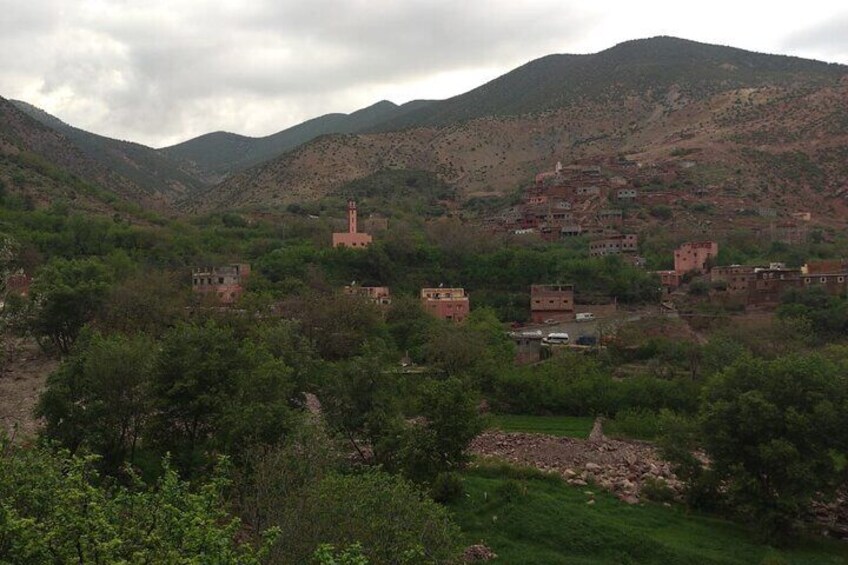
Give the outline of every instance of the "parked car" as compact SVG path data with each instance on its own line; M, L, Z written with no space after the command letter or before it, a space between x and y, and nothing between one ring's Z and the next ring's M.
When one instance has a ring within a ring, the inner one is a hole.
M547 345L564 345L569 343L569 337L568 333L562 332L556 332L548 334L545 338L542 339L542 344Z
M596 345L598 340L595 336L583 335L578 337L575 343L578 345L587 346L592 346Z
M590 312L585 312L587 313L577 313L576 316L576 321L580 322L581 321L587 321L594 320L595 318L594 314Z

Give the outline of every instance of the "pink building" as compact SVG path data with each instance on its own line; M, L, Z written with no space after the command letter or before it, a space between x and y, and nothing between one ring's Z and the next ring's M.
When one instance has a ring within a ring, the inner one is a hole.
M366 233L358 233L357 226L357 211L355 201L349 199L348 204L348 232L333 233L332 239L333 247L341 247L362 248L366 247L372 243L372 236Z
M680 246L674 253L674 271L681 275L693 271L700 273L705 273L708 271L707 264L710 259L717 257L718 253L718 244L713 241L703 241L699 242L687 242Z
M463 288L423 288L421 291L421 298L422 304L425 310L440 319L451 320L459 322L463 321L469 314L470 310L469 299Z
M192 288L193 292L205 297L212 297L222 304L228 305L237 301L243 293L245 285L250 274L250 264L232 264L224 267L200 267L192 269Z
M542 323L546 320L551 319L562 320L574 318L574 290L572 285L531 285L530 300L531 319L532 323Z

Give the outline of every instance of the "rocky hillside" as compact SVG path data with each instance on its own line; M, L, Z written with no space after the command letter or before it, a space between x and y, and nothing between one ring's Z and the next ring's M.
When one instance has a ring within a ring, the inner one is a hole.
M61 133L42 124L21 111L7 100L0 98L0 181L5 195L20 198L26 206L39 207L61 202L71 205L74 209L110 213L114 211L111 204L122 199L156 205L155 201L147 200L140 188L130 181L109 171L99 163L88 156Z
M691 168L688 177L702 188L735 196L734 207L815 207L832 214L842 213L841 197L848 191L848 117L848 67L780 56L774 56L668 38L629 42L595 55L545 57L469 93L408 114L406 119L428 125L362 134L324 136L267 163L236 175L186 205L192 211L275 204L318 198L348 182L387 168L432 171L456 187L462 198L509 193L531 181L535 173L551 169L556 161L569 162L625 154L647 164L672 160Z

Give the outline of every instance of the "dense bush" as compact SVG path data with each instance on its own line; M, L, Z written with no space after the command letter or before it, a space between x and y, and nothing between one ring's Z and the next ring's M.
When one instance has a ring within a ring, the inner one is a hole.
M567 415L572 416L613 415L626 409L641 409L655 412L665 408L683 412L692 412L697 410L699 385L688 378L677 378L669 380L648 376L640 376L624 379L615 379L595 361L578 354L557 357L539 366L506 370L495 379L492 399L498 410L511 413Z

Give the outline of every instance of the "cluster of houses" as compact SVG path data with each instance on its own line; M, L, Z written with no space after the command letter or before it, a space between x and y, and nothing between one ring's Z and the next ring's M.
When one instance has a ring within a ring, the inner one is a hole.
M799 268L788 268L782 263L772 263L767 266L745 266L737 265L713 267L708 274L711 284L711 297L719 299L733 299L747 306L772 306L778 304L785 293L791 289L801 289L819 287L832 296L844 296L848 290L848 263L844 260L809 261Z
M674 167L653 165L647 166L622 156L599 163L565 166L558 162L554 171L540 173L536 175L534 184L525 189L520 203L485 221L494 231L507 231L517 235L534 234L549 242L579 236L589 237L589 252L591 256L621 255L635 265L644 265L644 261L637 253L637 235L625 225L625 208L632 205L665 203L670 193L656 191L644 192L638 187L651 182L670 182L677 178Z
M713 241L684 242L674 253L674 270L658 271L663 287L670 291L677 289L685 277L701 277L709 282L709 298L725 301L731 300L745 306L758 307L767 307L779 304L782 296L790 289L821 287L832 296L844 296L848 290L848 259L810 261L799 268L789 268L783 263L773 262L768 265L755 266L735 265L714 265L718 255L718 244Z
M622 174L610 176L603 174L600 166L564 166L558 162L554 171L536 174L534 184L524 190L521 203L506 210L487 221L494 229L521 234L534 233L549 241L581 235L604 236L616 234L623 224L623 210L615 207L615 203L631 203L637 200L639 193ZM622 160L622 167L636 167L636 162Z
M822 261L810 263L799 269L791 269L782 264L773 263L767 266L715 266L719 250L716 241L695 241L684 243L674 251L674 269L657 272L662 286L670 292L680 287L684 280L693 277L709 277L712 297L731 297L752 306L778 303L786 289L797 287L822 286L831 294L845 294L848 274L848 263L841 261ZM517 220L525 226L535 225L548 233L559 225L559 234L567 233L569 225L556 223L577 217L571 211L576 204L585 213L592 207L585 204L618 182L602 176L598 167L564 168L559 162L554 172L537 175L534 191L528 193L526 211L535 206L544 206L545 215L527 214ZM239 300L250 275L250 265L237 263L220 267L194 268L192 274L192 288L198 295L213 297L219 304L228 305ZM631 233L613 233L611 228L622 225L620 211L604 209L591 216L597 219L598 236L589 242L589 255L595 257L619 255L629 258L635 265L644 266L644 260L638 256L638 237ZM576 318L573 285L553 285L532 285L530 291L530 317L532 324L557 323ZM468 295L463 288L438 288L421 288L420 299L424 309L438 318L460 322L467 318L470 311ZM374 241L372 235L358 231L356 202L349 200L347 208L347 231L332 233L333 247L366 248ZM352 284L344 288L344 293L362 296L380 306L391 304L390 288L382 286L360 286ZM629 162L622 161L619 166L626 167ZM591 181L595 184L581 184Z

